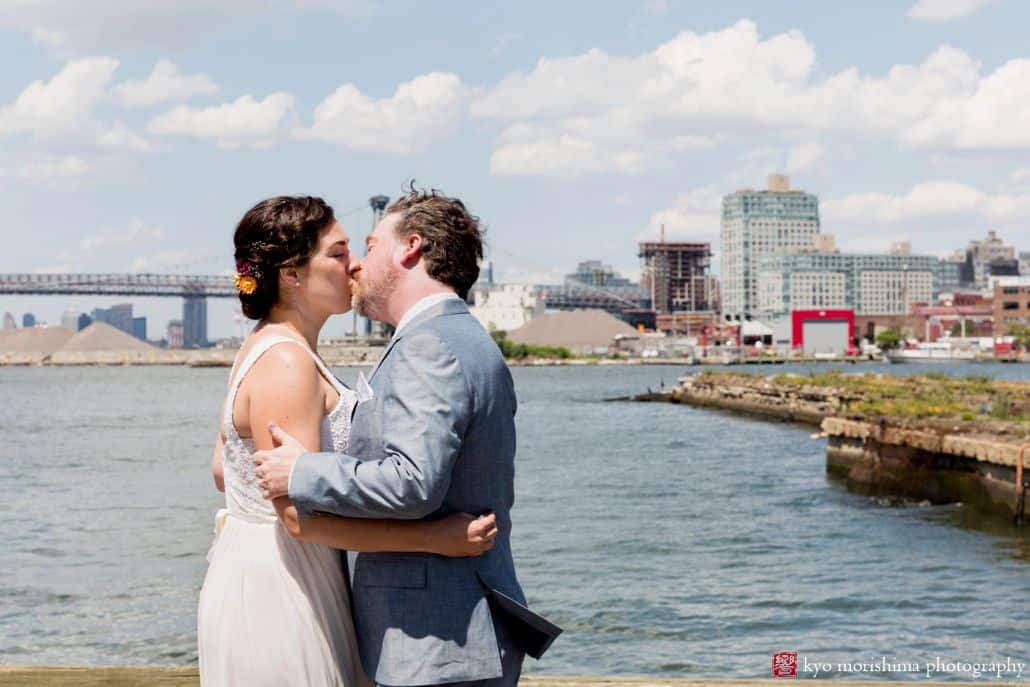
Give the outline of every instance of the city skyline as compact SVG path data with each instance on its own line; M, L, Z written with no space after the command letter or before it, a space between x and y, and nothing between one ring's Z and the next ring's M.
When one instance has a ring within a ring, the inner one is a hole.
M755 304L745 313L750 320L781 321L794 309L845 308L862 315L901 315L916 305L933 307L940 295L957 290L966 296L991 291L990 275L1030 275L1026 267L1030 255L1007 244L992 231L943 257L912 254L909 241L893 242L884 253L841 253L835 235L818 232L818 198L791 188L789 177L775 174L768 177L769 188L760 192L748 189L724 196L724 223L722 240L739 232L738 209L750 203L758 231L774 229L763 242L749 239L759 250L750 259L757 267L752 276L737 275L735 279L755 282ZM601 260L589 259L578 262L575 271L564 275L563 284L498 283L529 288L552 309L600 308L636 324L663 319L662 313L684 313L740 320L744 317L719 306L724 283L707 269L709 243L664 242L664 233L658 242L640 242L638 255L645 264L638 282L626 278ZM183 298L182 319L171 319L152 337L147 337L146 317L132 317L132 303L120 303L88 314L72 309L63 311L60 325L77 332L95 321L107 322L142 340L174 347L194 348L244 336L249 329L240 313L234 318L235 330L228 336L207 336L207 303L219 297ZM486 259L475 292L486 298L494 291L493 263ZM51 324L32 312L22 314L22 327ZM682 260L686 262L656 281L650 273L665 270ZM6 311L3 328L17 327L18 317ZM504 299L529 297L528 291L512 292L502 288ZM665 284L660 289L664 305L653 301L657 281ZM679 255L668 265L669 256L654 263L657 254ZM674 326L677 321L666 316L662 327ZM805 228L802 220L813 216L814 224ZM673 301L687 297L694 306ZM800 230L805 240L797 242L796 230ZM126 294L107 298L124 301ZM649 317L637 305L652 312Z
M638 279L637 242L655 239L663 223L670 241L709 241L719 275L719 210L722 197L741 188L759 188L770 172L791 173L793 186L820 196L823 231L835 234L846 252L881 253L894 241L909 240L915 253L943 256L992 229L1019 249L1030 243L1030 169L1025 160L1030 111L1014 94L1030 88L1030 60L1021 29L1030 17L1030 7L1013 1L925 0L841 6L830 17L821 2L696 4L659 0L628 3L524 3L511 7L450 3L413 14L410 4L352 1L220 3L104 0L74 11L53 0L0 7L0 56L10 68L0 75L0 209L7 219L0 271L139 271L225 274L231 267L230 230L246 208L264 195L304 192L324 195L358 243L371 224L370 194L397 195L408 178L461 196L488 224L488 247L499 281L557 283L580 259L598 259ZM64 308L109 307L116 300L0 299L0 309L56 322ZM139 299L135 306L155 324L181 317L181 302ZM210 302L211 339L235 333L232 302ZM350 331L351 318L331 322L328 334Z

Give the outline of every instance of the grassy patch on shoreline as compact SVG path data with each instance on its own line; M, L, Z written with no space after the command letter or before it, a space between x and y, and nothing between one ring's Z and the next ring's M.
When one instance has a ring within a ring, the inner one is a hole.
M557 359L566 360L574 357L568 348L557 346L540 346L515 343L507 339L505 331L492 331L491 336L497 344L502 354L505 359L522 360L529 358L550 359Z
M935 424L946 423L974 431L980 428L994 432L1002 428L1017 435L1030 436L1030 383L998 380L982 375L955 377L939 372L917 375L900 376L869 373L849 374L832 370L805 375L783 374L766 377L760 373L711 371L700 373L715 383L733 379L753 383L771 384L789 393L817 392L835 396L840 401L841 415L855 419L874 420L889 418L905 421L931 421Z

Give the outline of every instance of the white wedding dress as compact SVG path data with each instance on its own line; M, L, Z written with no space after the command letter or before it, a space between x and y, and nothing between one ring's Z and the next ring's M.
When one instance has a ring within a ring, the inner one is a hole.
M201 684L207 687L248 687L302 685L364 687L371 684L362 672L350 609L350 600L338 550L293 539L277 519L273 505L262 497L252 461L253 441L239 436L232 421L233 404L240 384L259 357L276 344L288 343L304 347L313 357L319 369L341 395L338 405L323 419L321 450L340 452L346 447L356 394L337 380L320 360L303 342L287 337L269 337L257 342L237 369L230 383L223 421L225 440L223 460L226 507L216 515L215 538L208 556L209 566L200 594L198 608L198 647Z

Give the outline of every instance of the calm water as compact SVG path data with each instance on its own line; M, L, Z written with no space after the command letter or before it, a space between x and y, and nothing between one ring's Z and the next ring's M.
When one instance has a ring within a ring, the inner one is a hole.
M772 651L795 650L810 662L869 662L884 656L893 662L1017 660L1030 664L1030 534L953 506L895 503L850 493L824 474L824 441L809 439L809 428L754 421L679 405L603 403L599 399L672 384L684 368L665 367L517 368L519 443L514 548L521 578L532 605L567 629L542 662L528 661L527 672L592 674L677 674L716 677L767 677ZM0 368L0 590L0 663L195 664L195 606L219 495L211 484L208 463L227 373L224 369L146 368ZM1028 379L1030 365L933 366L933 370ZM877 678L919 679L918 673L880 673ZM972 678L967 674L937 674L937 678ZM846 371L877 370L865 364ZM355 371L338 371L349 382Z

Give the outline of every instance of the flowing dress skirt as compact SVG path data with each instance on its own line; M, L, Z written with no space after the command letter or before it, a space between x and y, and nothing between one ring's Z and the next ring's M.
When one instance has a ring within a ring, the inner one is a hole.
M294 540L276 519L261 515L231 514L221 510L216 520L216 538L208 555L209 567L200 593L198 612L198 646L201 683L207 687L249 687L302 685L365 687L371 684L362 672L339 551L324 546Z

